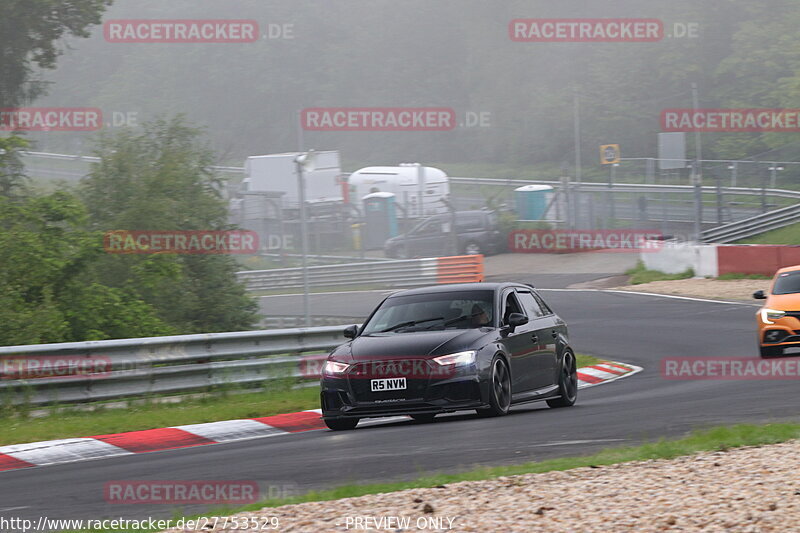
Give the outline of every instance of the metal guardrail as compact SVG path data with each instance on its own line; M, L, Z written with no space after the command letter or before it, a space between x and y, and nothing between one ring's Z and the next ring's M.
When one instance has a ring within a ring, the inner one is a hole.
M688 185L643 184L621 183L614 183L610 188L607 183L595 182L582 182L578 184L571 181L570 186L586 192L601 192L611 190L616 192L644 193L648 192L671 193L694 193L694 186ZM550 185L558 188L563 184L559 181L545 180L529 180L509 179L450 177L449 182L455 184L473 185L518 186L535 184ZM800 191L770 188L720 187L722 193L728 195L739 195L772 196L800 200ZM702 186L702 192L711 194L717 192L717 186Z
M73 403L145 396L152 394L193 392L219 386L236 385L259 386L272 380L290 377L316 377L325 352L344 342L343 326L207 334L20 346L0 347L0 399L3 403L41 405L56 403ZM93 363L95 371L50 377L62 370L84 363Z
M478 255L447 257L329 265L308 267L309 287L381 286L390 287L410 287L444 283L483 281L483 255ZM266 270L237 272L238 279L245 284L247 291L295 289L303 286L302 268Z
M718 227L702 232L701 237L702 242L725 243L733 242L796 223L800 221L800 204L796 204Z

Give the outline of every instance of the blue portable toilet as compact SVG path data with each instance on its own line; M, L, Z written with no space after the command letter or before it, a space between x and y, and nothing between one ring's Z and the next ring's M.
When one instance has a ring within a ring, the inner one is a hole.
M364 213L364 220L365 224L362 234L363 249L368 250L382 249L386 240L399 234L398 229L395 194L388 192L374 192L363 197Z
M515 206L520 220L543 220L546 214L546 210L549 203L553 196L553 187L546 185L537 185L533 184L519 187L514 190ZM552 213L548 213L552 218Z

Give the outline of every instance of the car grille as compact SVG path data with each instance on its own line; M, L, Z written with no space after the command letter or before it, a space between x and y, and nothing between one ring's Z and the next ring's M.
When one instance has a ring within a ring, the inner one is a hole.
M785 313L785 317L786 316L792 317L800 319L800 311L786 311Z
M433 368L427 360L414 359L409 360L374 361L357 363L348 372L350 386L357 402L379 402L385 400L419 400L424 398ZM406 390L371 392L371 379L399 378L406 378Z

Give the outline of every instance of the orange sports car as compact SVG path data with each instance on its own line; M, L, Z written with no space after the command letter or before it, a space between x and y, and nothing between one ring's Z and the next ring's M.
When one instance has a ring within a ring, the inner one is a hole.
M783 268L777 271L771 283L768 294L761 290L754 292L753 297L757 299L765 299L764 306L755 314L758 326L758 340L761 358L776 357L782 355L785 347L800 346L800 265Z

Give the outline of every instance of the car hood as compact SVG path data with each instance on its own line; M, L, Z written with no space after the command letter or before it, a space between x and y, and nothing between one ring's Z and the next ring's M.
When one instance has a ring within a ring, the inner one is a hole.
M471 349L478 349L476 341L482 337L486 336L490 329L453 330L421 332L376 334L372 336L360 336L349 343L339 347L333 354L336 359L345 362L354 362L393 358L435 356Z
M784 294L780 295L770 294L764 305L766 307L786 311L800 311L800 293L791 293L789 294Z

